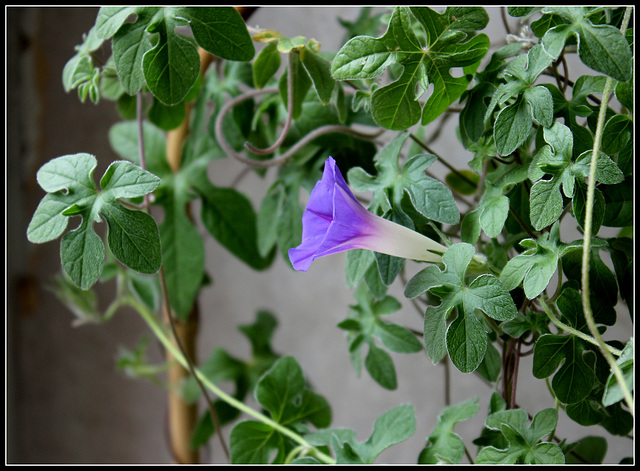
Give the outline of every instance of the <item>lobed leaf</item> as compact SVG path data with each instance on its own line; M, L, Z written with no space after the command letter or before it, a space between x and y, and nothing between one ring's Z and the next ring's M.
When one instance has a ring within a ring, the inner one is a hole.
M442 257L446 268L443 272L435 266L428 267L417 274L409 281L405 289L405 296L414 297L428 290L442 299L440 306L429 306L425 312L424 329L424 337L427 351L433 362L438 362L448 351L454 365L463 372L473 372L482 362L486 350L487 338L481 322L476 313L476 309L497 320L509 320L515 317L517 312L511 296L499 280L492 275L481 275L467 285L465 275L474 253L473 245L464 243L452 245ZM455 308L458 316L447 329L446 321L449 314Z
M451 20L458 14L464 15L465 10L459 9L452 13L439 14L428 8L412 8L400 7L393 10L386 34L381 37L357 36L346 43L335 56L331 70L335 79L342 80L375 78L395 62L403 66L402 74L395 82L378 88L372 93L371 104L372 116L378 124L388 129L404 130L421 120L423 125L435 119L452 103L462 95L470 81L467 76L455 77L450 74L450 68L468 66L480 60L488 51L489 41L485 35L478 35L465 42L468 34L461 32L483 27L485 23L480 10L473 10L473 13L458 22ZM427 34L426 48L413 31L412 17L417 18ZM423 108L417 100L429 83L433 84L433 90Z
M109 166L101 180L102 191L98 190L92 178L92 174L97 162L94 156L87 154L74 154L56 158L42 166L37 175L38 184L48 193L43 199L36 210L27 230L29 240L36 243L43 243L59 237L66 229L69 216L82 216L82 222L77 228L63 236L61 246L61 259L63 267L73 282L83 289L88 289L98 280L103 268L105 251L103 243L93 229L93 223L105 219L109 228L107 239L110 249L118 260L133 270L148 274L155 273L161 265L160 241L155 223L149 214L124 208L118 200L139 197L153 191L160 182L159 178L129 162L117 161Z

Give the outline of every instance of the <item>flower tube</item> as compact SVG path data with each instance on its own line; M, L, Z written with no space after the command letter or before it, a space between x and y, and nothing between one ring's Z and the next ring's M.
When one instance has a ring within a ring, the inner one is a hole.
M349 188L339 170L334 159L330 156L325 163L323 176L313 189L302 219L303 225L302 241L300 245L289 250L289 257L294 269L300 271L307 271L312 262L317 258L344 251L360 248L403 258L436 263L442 261L442 253L446 252L446 247L411 229L378 216L370 212L360 204Z

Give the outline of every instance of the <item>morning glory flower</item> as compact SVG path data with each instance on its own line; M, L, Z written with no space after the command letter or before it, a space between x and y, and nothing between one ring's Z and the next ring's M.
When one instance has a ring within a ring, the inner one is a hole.
M330 156L325 163L323 176L313 189L302 219L303 225L302 241L299 246L289 250L289 257L294 269L300 271L307 271L312 262L317 258L344 251L360 248L407 259L436 263L441 262L446 247L409 228L375 215L362 206L350 190L339 170L334 159Z

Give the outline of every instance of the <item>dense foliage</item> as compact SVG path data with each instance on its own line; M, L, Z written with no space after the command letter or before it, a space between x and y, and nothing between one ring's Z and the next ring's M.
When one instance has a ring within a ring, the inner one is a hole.
M508 7L503 14L521 20L522 35L506 34L504 43L492 44L484 32L490 17L481 7L400 7L375 15L367 8L354 23L343 22L348 36L339 52L326 51L312 37L285 37L272 30L248 30L236 8L146 7L105 7L62 73L65 90L76 90L82 101L112 100L124 119L111 128L110 143L123 160L112 163L97 185L94 180L95 156L85 153L57 157L40 168L37 179L45 194L33 217L26 236L36 244L61 238L62 273L56 290L82 322L103 322L124 304L136 307L158 338L194 373L184 387L184 396L195 402L205 388L218 397L191 437L197 447L216 435L216 424L232 426L229 446L231 463L373 463L383 450L413 435L416 419L411 405L401 405L376 418L372 436L360 443L352 429L331 429L331 408L325 398L313 391L294 357L275 354L270 341L277 322L271 313L259 312L254 324L240 327L252 346L252 359L239 359L218 348L202 365L189 365L161 323L160 305L169 302L177 322L186 321L206 279L205 250L198 224L249 267L262 271L302 241L303 200L320 178L324 161L333 156L353 192L365 197L368 211L421 233L448 247L439 264L424 264L410 280L403 277L408 260L362 249L349 250L344 270L355 297L341 324L354 371L364 368L381 387L394 390L399 382L390 352L411 354L425 350L432 362L449 361L462 373L474 372L497 386L488 411L480 412L476 398L445 408L423 449L414 454L417 463L460 463L465 457L476 463L558 463L603 460L606 440L591 436L572 444L555 435L559 407L578 425L600 427L615 436L633 434L633 338L604 342L600 336L633 308L633 39L632 8ZM266 167L277 166L278 172L258 208L231 185L220 187L208 180L206 168L222 158L236 158L262 176ZM533 352L533 376L549 384L549 408L535 412L516 408L514 373L524 348ZM458 169L431 150L424 126L453 116L458 118L458 138L468 152L467 167ZM384 317L400 309L403 302L387 293L392 283L403 283L406 300L423 300L424 332L418 334ZM474 442L476 453L453 431L457 423L486 412L485 428ZM106 312L98 312L91 286L116 278L119 294ZM166 133L186 123L190 129L178 162L167 159ZM129 371L146 371L143 345L120 361ZM576 56L590 74L569 78L567 57ZM446 165L448 174L442 182L429 173L430 166ZM223 380L236 384L235 395L226 394L216 385ZM157 226L149 208L162 206L163 221ZM104 60L97 58L103 43L110 43L112 54ZM104 242L93 227L104 220L108 226ZM190 202L199 199L200 216L190 214ZM572 241L565 234L577 226L582 236ZM250 409L243 400L256 398L261 411ZM70 218L81 223L67 232ZM237 420L242 411L253 418Z

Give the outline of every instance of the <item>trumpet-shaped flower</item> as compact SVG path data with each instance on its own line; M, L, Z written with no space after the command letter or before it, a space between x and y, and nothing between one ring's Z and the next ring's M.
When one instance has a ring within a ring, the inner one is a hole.
M313 189L302 219L303 225L302 241L300 245L289 250L289 257L294 269L300 271L307 271L313 260L320 257L357 248L368 249L377 252L403 258L429 262L440 262L446 247L411 229L378 216L370 212L360 204L349 188L339 170L334 159L329 157L325 163L323 176Z

